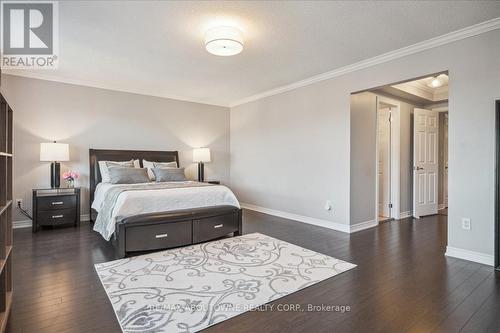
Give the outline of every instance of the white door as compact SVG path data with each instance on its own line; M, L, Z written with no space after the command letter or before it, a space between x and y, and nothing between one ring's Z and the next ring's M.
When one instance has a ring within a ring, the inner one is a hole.
M448 207L448 114L446 114L444 120L444 127L443 125L444 133L444 163L443 182L443 191L444 201L445 207Z
M413 201L413 216L417 218L427 215L437 214L438 210L438 119L438 112L429 110L414 108L414 139L413 146L414 157L413 186L414 190Z
M390 203L390 146L391 142L390 137L390 132L391 128L390 123L390 108L383 108L378 110L378 188L378 194L379 216L384 217L391 217L389 205Z

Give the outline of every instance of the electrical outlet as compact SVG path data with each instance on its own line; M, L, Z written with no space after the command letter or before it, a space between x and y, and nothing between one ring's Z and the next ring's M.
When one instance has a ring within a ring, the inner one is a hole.
M324 210L331 211L332 209L332 204L330 200L327 200L324 207L326 209Z
M472 219L468 218L463 217L462 220L462 229L466 230L470 230L471 228L471 220Z
M16 199L16 207L22 207L23 205L23 199Z

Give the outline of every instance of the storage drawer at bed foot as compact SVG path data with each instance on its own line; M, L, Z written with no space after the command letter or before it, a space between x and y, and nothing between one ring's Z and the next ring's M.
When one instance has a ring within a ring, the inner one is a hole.
M193 241L196 243L218 238L238 230L238 212L229 214L196 220L193 220Z
M192 242L192 224L190 220L189 221L185 221L162 224L138 226L134 227L130 226L126 228L125 238L127 251L143 251L168 248L191 244Z

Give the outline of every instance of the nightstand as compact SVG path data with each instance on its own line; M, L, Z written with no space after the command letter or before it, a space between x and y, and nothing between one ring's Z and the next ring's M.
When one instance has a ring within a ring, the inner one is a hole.
M33 232L37 232L40 226L55 226L69 224L73 224L75 227L79 225L80 221L80 188L56 188L52 189L33 189Z

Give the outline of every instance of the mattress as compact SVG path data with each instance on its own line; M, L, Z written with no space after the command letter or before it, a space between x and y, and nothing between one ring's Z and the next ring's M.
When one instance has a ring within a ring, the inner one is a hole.
M225 186L221 185L201 186L196 186L196 182L188 181L186 182L175 182L175 187L171 188L159 189L154 188L156 183L149 183L137 184L138 189L134 189L133 186L119 194L114 203L108 218L107 216L105 221L94 225L94 230L100 233L106 240L110 239L115 229L115 223L121 219L130 216L147 213L161 212L177 210L225 205L230 205L240 208L239 202L231 190ZM94 195L94 200L91 207L99 213L103 207L107 196L111 189L124 186L107 183L101 183L97 185ZM152 189L143 189L150 187Z

